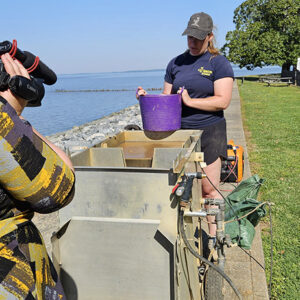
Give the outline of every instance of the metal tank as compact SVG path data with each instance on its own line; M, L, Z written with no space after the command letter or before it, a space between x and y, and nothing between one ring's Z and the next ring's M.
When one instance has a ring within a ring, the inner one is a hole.
M171 132L125 131L107 139L95 146L70 156L76 171L75 196L71 204L59 211L61 229L52 237L53 259L60 276L68 299L143 300L159 300L174 299L178 300L201 299L203 285L199 276L200 261L186 248L179 231L179 211L183 209L187 213L184 219L184 228L187 239L200 255L202 255L201 234L198 239L196 232L201 230L200 218L192 215L193 211L201 211L201 180L193 178L192 193L188 195L188 200L183 206L179 205L180 199L174 192L174 186L180 182L184 173L196 174L203 162L203 155L200 151L200 142L201 130L180 130Z

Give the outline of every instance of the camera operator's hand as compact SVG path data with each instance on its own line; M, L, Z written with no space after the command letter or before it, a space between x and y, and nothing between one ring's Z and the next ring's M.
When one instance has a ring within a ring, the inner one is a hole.
M29 79L30 79L30 77L27 71L23 66L21 63L16 60L13 60L10 55L8 53L1 55L1 59L4 65L6 72L12 77L18 75L25 77ZM1 96L8 101L11 106L15 109L18 115L21 115L22 112L27 103L27 101L21 98L16 96L8 89L9 90L3 91L5 92L0 92L0 96Z

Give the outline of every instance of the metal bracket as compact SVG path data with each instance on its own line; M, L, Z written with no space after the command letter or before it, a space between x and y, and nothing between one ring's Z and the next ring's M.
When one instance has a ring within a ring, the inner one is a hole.
M191 154L188 161L197 162L204 162L204 153L202 152L195 152L191 153Z

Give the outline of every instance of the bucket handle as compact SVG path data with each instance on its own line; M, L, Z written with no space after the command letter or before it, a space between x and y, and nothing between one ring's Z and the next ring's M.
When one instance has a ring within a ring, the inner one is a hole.
M183 95L182 94L185 88L185 86L182 86L182 89L180 93L179 94L179 95ZM138 92L139 90L137 87L136 92L136 96L138 96Z
M185 88L185 86L182 86L182 88L179 94L179 95L183 95L182 94Z

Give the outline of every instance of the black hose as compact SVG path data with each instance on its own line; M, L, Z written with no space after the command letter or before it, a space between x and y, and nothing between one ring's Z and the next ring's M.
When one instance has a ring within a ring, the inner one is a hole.
M183 219L184 217L183 215L184 213L182 209L180 212L180 232L185 244L191 253L196 257L211 267L223 277L229 284L239 299L242 299L242 296L234 285L230 278L226 275L224 271L223 271L218 267L208 260L202 256L199 255L192 247L189 243L186 236L184 229Z
M238 246L239 248L240 249L247 255L252 259L265 271L265 267L254 257L250 254L244 249L240 246Z

